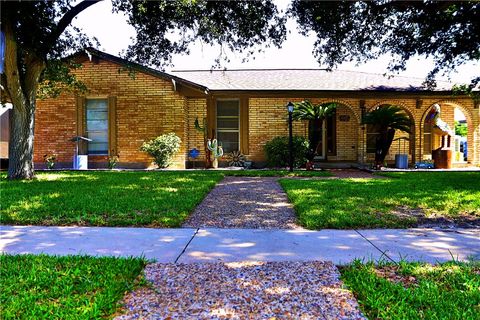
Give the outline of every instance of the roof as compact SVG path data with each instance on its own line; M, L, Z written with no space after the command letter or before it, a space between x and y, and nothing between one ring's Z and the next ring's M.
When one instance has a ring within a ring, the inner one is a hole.
M258 91L285 90L308 91L403 91L407 92L424 91L431 91L422 86L423 78L416 78L400 76L389 77L378 74L352 71L336 70L331 71L324 69L244 69L242 70L179 70L170 72L170 74L186 80L206 87L210 90L250 90ZM445 81L437 81L437 87L432 91L451 91L453 84Z

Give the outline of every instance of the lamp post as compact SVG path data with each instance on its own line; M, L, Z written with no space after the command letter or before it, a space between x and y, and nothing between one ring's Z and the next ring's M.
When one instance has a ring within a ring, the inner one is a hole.
M292 123L293 119L292 117L294 108L294 104L292 102L288 102L287 106L288 114L289 137L289 172L293 172L294 161L293 158L293 140Z

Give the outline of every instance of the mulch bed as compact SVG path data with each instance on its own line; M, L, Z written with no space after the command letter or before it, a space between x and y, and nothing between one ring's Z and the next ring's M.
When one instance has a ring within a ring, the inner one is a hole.
M207 196L202 203L198 205L192 214L182 226L187 227L246 228L257 229L288 229L299 228L296 224L296 216L292 206L288 201L287 196L281 187L277 182L278 178L272 177L225 177Z
M145 271L146 278L153 286L140 289L127 295L124 301L127 312L115 319L285 319L365 319L361 313L357 303L351 292L344 288L337 268L330 262L312 261L314 262L259 262L227 263L165 264L157 263L148 265Z

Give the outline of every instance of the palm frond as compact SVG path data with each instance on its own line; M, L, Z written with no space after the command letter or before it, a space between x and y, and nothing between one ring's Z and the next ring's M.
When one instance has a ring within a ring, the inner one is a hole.
M363 118L363 123L372 125L379 129L377 131L385 131L389 129L393 129L411 133L412 121L402 108L394 105L380 107L366 114Z
M293 120L322 120L332 115L334 111L337 106L335 103L330 103L314 105L308 99L299 103L296 103L293 114Z

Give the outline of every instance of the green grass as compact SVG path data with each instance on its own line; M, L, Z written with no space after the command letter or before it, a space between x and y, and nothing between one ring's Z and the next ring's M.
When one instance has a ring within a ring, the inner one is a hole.
M426 264L401 262L396 273L402 277L414 277L409 280L416 279L414 284L405 286L401 283L394 283L374 273L375 268L374 264L362 264L358 261L341 269L342 279L346 285L354 294L358 300L362 310L369 319L456 319L461 320L480 319L480 264L472 262L468 263L452 262L434 266Z
M106 171L86 172L61 171L59 172L37 172L37 179L29 181L0 181L1 199L2 204L0 218L0 222L4 224L79 225L118 226L150 226L175 227L180 225L196 206L224 175L218 172L110 172Z
M281 179L280 182L294 206L301 224L309 229L336 228L346 229L351 228L362 228L387 227L398 228L412 226L417 220L409 218L400 218L388 213L400 206L406 206L412 208L421 208L429 215L436 213L451 217L462 215L468 215L480 217L480 173L464 172L417 172L415 173L392 173L384 174L391 179L346 179L324 180L303 180Z
M72 256L60 257L40 255L0 255L0 313L2 319L97 319L103 317L109 317L119 310L119 304L125 292L133 288L146 263L144 259L99 258L80 256Z

